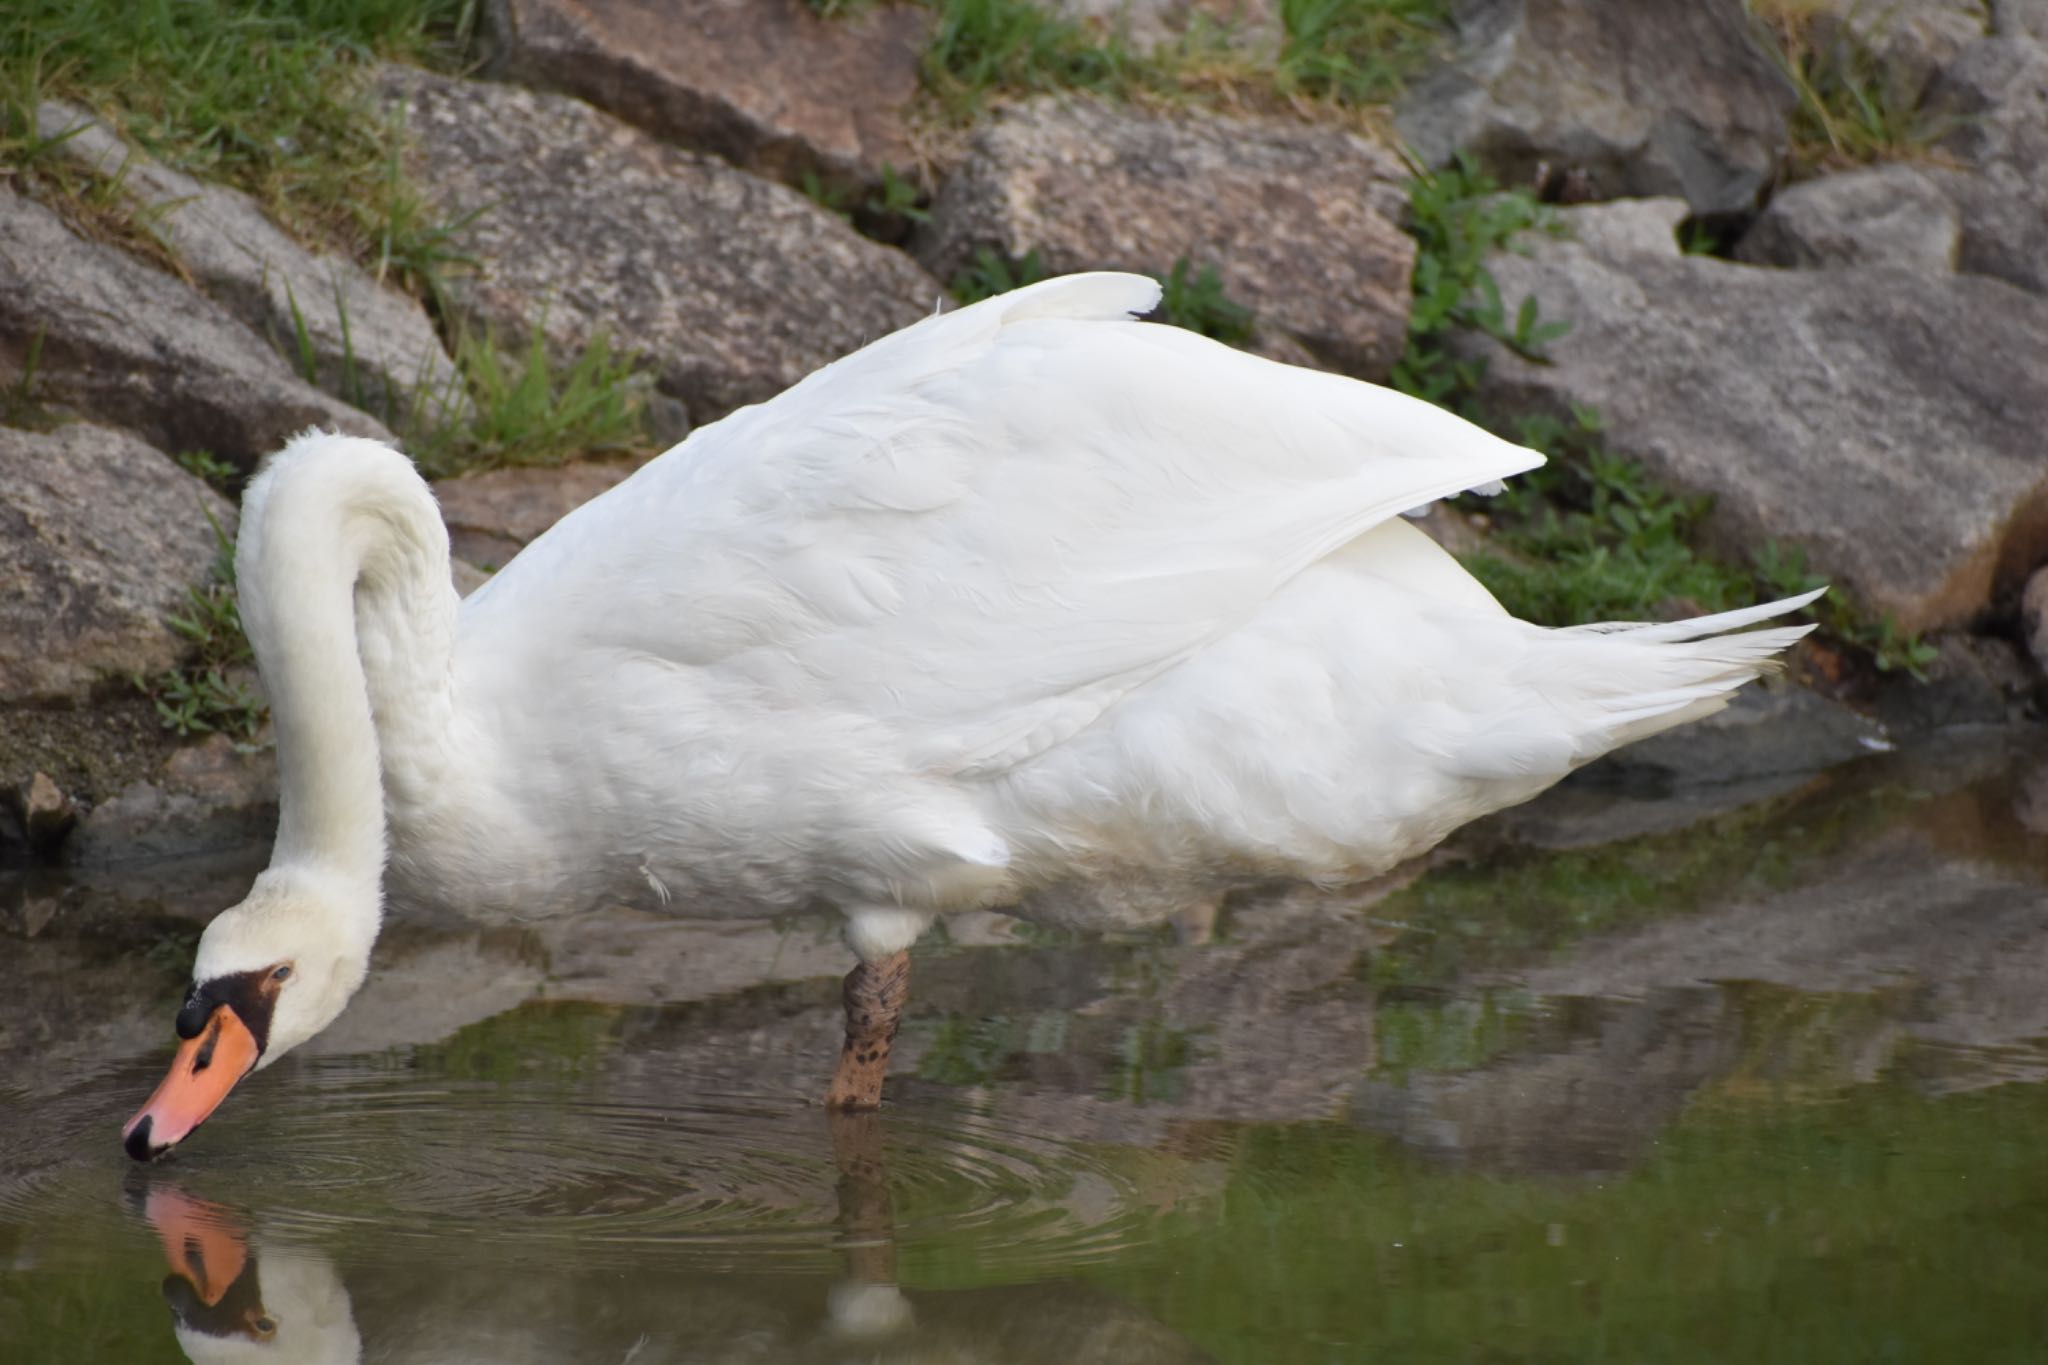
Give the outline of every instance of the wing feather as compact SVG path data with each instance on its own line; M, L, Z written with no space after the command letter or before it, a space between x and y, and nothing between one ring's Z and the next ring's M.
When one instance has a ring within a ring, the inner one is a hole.
M1157 302L1157 285L1138 276L1067 276L918 323L821 370L775 399L708 427L556 526L471 600L477 618L489 618L494 594L555 597L549 609L587 644L637 651L743 683L767 705L844 710L889 726L912 767L940 774L988 774L1021 762L1081 730L1131 689L1237 627L1293 575L1403 509L1535 467L1542 459L1425 403L1365 383L1261 360L1181 330L1132 320Z

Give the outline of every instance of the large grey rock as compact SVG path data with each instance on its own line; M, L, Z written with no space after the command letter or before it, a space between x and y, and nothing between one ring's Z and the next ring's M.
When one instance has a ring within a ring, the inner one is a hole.
M386 94L409 109L414 174L444 212L480 211L462 239L480 269L452 282L452 302L470 324L516 340L537 324L555 348L574 352L601 334L643 358L661 392L686 404L697 422L774 394L821 364L932 311L942 291L910 258L857 236L845 223L794 191L665 145L574 99L506 86L471 83L393 67L382 78Z
M422 307L407 295L383 287L350 261L307 250L274 225L249 196L169 169L131 147L83 110L46 102L38 112L41 135L61 139L57 154L110 188L131 209L138 227L154 236L205 294L269 342L304 377L300 335L311 353L313 381L327 392L396 424L411 417L431 422L466 413L469 401L454 366Z
M1184 256L1196 269L1213 265L1229 298L1254 310L1262 329L1306 345L1324 364L1369 376L1383 375L1404 347L1415 244L1398 226L1406 171L1390 151L1344 131L1184 112L1167 117L1082 99L1043 98L1014 107L977 133L968 155L944 187L913 249L937 274L949 279L984 248L1018 259L1036 250L1050 273L1117 268L1163 273Z
M1582 208L1562 214L1580 239L1537 238L1491 259L1503 298L1511 309L1533 296L1543 317L1573 324L1539 364L1481 336L1460 343L1488 361L1484 397L1504 410L1594 407L1605 417L1611 447L1645 462L1660 481L1717 498L1709 527L1739 553L1772 538L1800 543L1838 588L1914 630L1966 623L2048 556L2048 313L2048 302L1997 281L1886 268L1804 272L1766 271L1678 252L1671 235L1686 206L1669 199Z
M2019 38L1995 38L1972 45L1945 69L1926 97L1930 117L1954 124L1940 148L1963 164L1959 169L1936 169L1930 173L1963 210L1960 269L1994 276L2039 292L2048 292L2048 151L2048 42Z
M1787 116L1796 101L1788 80L1758 42L1740 0L1460 0L1453 11L1461 38L1457 57L1416 84L1397 106L1398 129L1429 165L1443 165L1459 150L1468 151L1511 186L1537 185L1567 175L1581 199L1678 194L1701 214L1744 213L1778 172L1788 152Z
M208 513L231 530L234 512L216 493L156 450L121 432L77 423L46 434L0 429L0 704L80 702L107 680L169 667L185 650L164 618L186 604L186 586L205 581L217 551Z
M1996 35L2004 37L2028 37L2048 43L2048 5L2039 0L1989 0L1992 19L1991 31Z
M280 356L247 327L179 281L114 249L80 239L49 209L0 188L0 391L26 389L30 403L128 427L162 450L205 450L247 467L296 432L315 425L388 440L391 434L376 420L295 377Z
M719 156L751 171L794 183L807 173L864 181L876 180L885 162L903 170L913 162L906 114L919 89L919 64L933 18L927 9L901 4L856 7L827 19L799 0L491 0L495 71L574 94L656 135Z
M1737 258L1751 263L1803 268L1861 265L1892 265L1942 273L1956 268L1961 234L1960 214L1955 204L1928 176L1905 164L1889 164L1864 168L1790 186L1778 194L1736 247Z

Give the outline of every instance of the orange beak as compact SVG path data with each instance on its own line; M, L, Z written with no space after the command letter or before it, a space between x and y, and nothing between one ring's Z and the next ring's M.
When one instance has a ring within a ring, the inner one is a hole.
M165 1153L197 1128L224 1099L235 1084L254 1067L260 1051L254 1036L229 1005L216 1006L202 1031L180 1045L166 1078L123 1130L124 1148L135 1160L150 1160Z
M248 1258L246 1235L228 1210L207 1201L195 1199L171 1187L150 1190L144 1214L160 1236L171 1271L185 1280L204 1306L215 1306L244 1272Z

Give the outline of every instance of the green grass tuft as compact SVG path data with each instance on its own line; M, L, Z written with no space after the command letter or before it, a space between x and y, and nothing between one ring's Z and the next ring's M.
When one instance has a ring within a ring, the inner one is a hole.
M1161 314L1166 322L1233 345L1241 345L1251 338L1256 320L1251 309L1227 297L1214 265L1205 265L1195 273L1188 258L1183 255L1165 276L1155 276L1162 284Z
M1035 93L1075 88L1121 94L1136 82L1142 61L1113 36L1099 40L1083 26L1024 0L936 0L937 20L924 60L925 82L947 112L959 117L973 114L991 91Z
M236 591L233 544L209 511L208 517L216 542L216 558L205 584L187 588L187 609L167 619L172 629L187 641L192 651L187 663L151 678L133 677L133 685L151 697L162 724L182 737L222 732L245 744L254 739L268 712L243 677L253 668L253 655L241 623ZM202 452L186 457L202 467L220 463Z
M1286 35L1277 63L1276 77L1281 92L1356 106L1383 104L1393 100L1447 42L1450 30L1449 7L1445 0L1281 0L1280 11Z
M431 426L414 444L414 460L430 478L490 467L556 463L593 452L633 448L644 439L642 398L633 358L616 352L601 333L563 364L555 362L540 324L535 324L518 352L503 351L491 336L465 335L459 340L455 355L475 411L468 421Z

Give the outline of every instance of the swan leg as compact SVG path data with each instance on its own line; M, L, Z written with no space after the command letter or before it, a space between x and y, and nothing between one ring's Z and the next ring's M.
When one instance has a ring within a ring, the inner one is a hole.
M843 998L846 1021L845 1039L825 1105L836 1111L878 1109L892 1045L908 996L910 957L906 948L871 962L863 960L844 978Z

